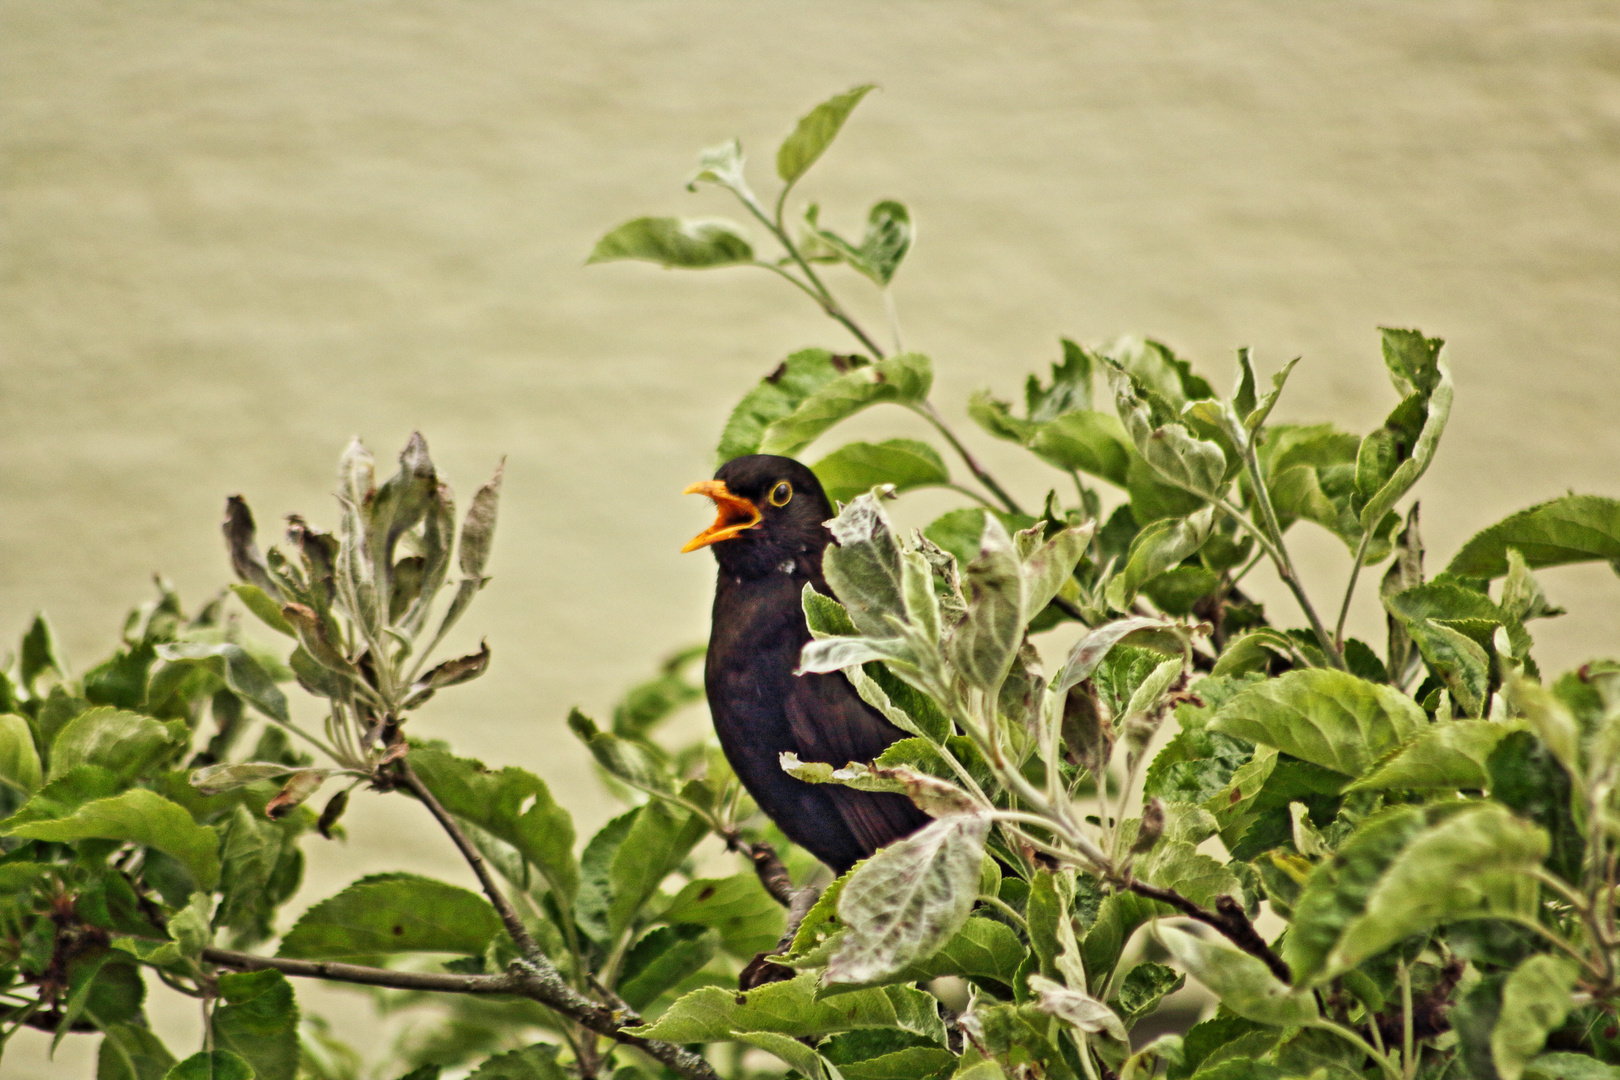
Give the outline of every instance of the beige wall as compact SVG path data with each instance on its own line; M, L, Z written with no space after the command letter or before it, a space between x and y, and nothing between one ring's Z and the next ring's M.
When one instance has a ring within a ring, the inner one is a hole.
M581 267L598 233L639 212L729 213L717 195L681 191L697 148L740 133L764 184L775 143L810 103L862 80L883 84L804 187L846 229L875 197L906 200L919 222L919 240L895 288L910 345L934 355L947 412L982 383L1010 392L1063 334L1091 339L1137 330L1169 339L1225 382L1234 345L1252 344L1268 369L1304 354L1279 415L1370 428L1394 401L1377 359L1376 324L1416 325L1447 338L1458 388L1453 424L1423 494L1430 551L1442 560L1477 526L1564 489L1620 495L1620 368L1613 353L1620 329L1620 20L1605 3L1199 4L276 2L107 4L14 0L0 9L0 261L0 632L8 640L45 606L76 662L91 661L160 570L196 604L227 578L216 526L223 495L243 491L266 524L295 509L330 523L331 466L351 432L387 456L418 426L464 497L508 454L507 489L488 593L463 624L462 644L488 634L496 660L486 680L437 700L418 725L466 751L539 769L591 826L608 811L561 720L570 703L598 713L665 648L705 636L711 562L675 552L706 516L679 488L707 473L719 425L735 398L788 349L846 342L777 281L738 270L679 276L640 266ZM366 797L353 812L351 845L316 848L312 898L369 869L456 868L415 808ZM1576 613L1539 631L1548 667L1617 651L1619 583L1601 568L1547 573L1549 593ZM92 1040L69 1040L52 1065L31 1033L12 1047L8 1076L90 1076ZM1347 560L1338 543L1299 529L1312 584L1336 596ZM1047 480L988 448L1032 500ZM908 419L873 414L858 430L918 435ZM167 1008L159 1022L185 1050L194 1018ZM904 512L920 519L945 502L920 496ZM1353 625L1376 633L1377 609L1363 604Z

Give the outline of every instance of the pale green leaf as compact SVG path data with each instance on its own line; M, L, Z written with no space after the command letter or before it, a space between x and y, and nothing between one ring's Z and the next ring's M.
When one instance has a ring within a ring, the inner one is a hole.
M1531 569L1587 561L1620 559L1620 500L1598 496L1569 495L1525 509L1477 533L1455 555L1446 570L1461 577L1494 578L1508 573L1507 550L1516 548Z
M1426 727L1368 774L1350 785L1346 791L1369 790L1483 789L1489 785L1486 761L1501 739L1517 727L1492 721L1458 720L1438 723Z
M834 502L847 502L881 484L892 484L897 492L949 483L949 473L943 460L934 448L925 443L909 439L892 439L879 443L857 442L847 444L815 463L812 467L829 499Z
M1414 736L1428 721L1416 703L1397 690L1330 669L1295 670L1240 693L1221 707L1210 726L1211 730L1271 746L1283 752L1354 778L1365 774L1380 756Z
M1076 470L1105 480L1121 488L1126 485L1129 465L1134 452L1118 419L1112 415L1087 409L1067 412L1038 427L1028 440L1028 447L1041 458L1059 468Z
M1011 538L997 517L987 514L979 554L964 568L963 583L968 606L967 619L956 629L949 646L950 657L958 672L974 686L994 694L1003 682L1023 639L1027 615L1022 568Z
M1186 517L1161 519L1147 526L1133 539L1125 566L1110 582L1107 593L1108 603L1117 610L1127 611L1132 608L1137 593L1150 580L1196 553L1210 536L1214 522L1214 506L1207 506Z
M710 268L750 263L755 258L751 243L741 227L727 220L666 217L640 217L618 226L600 239L587 260L587 264L621 260L647 261L669 268Z
M35 821L9 826L4 833L16 837L68 843L91 838L122 840L154 848L174 857L190 874L199 889L212 890L219 881L218 837L212 830L197 824L185 809L150 790L137 788L113 796L85 803L68 816L57 820Z
M1027 987L1036 995L1036 1007L1041 1011L1053 1016L1081 1032L1106 1034L1119 1042L1128 1042L1128 1034L1122 1021L1106 1004L1081 991L1070 988L1038 974L1030 974Z
M930 957L963 927L974 904L989 819L977 814L960 814L937 819L923 829L884 848L865 862L845 885L838 902L838 916L851 932L827 966L824 979L829 983L871 983Z
M1389 809L1364 822L1331 861L1317 865L1294 907L1294 928L1284 942L1284 956L1299 979L1320 982L1342 974L1400 941L1447 922L1495 916L1511 916L1533 910L1538 893L1534 875L1550 848L1547 833L1496 803L1452 803L1423 808L1406 806Z
M705 987L683 996L653 1023L629 1030L633 1035L685 1044L726 1040L735 1032L772 1031L796 1037L870 1028L900 1029L943 1044L944 1032L934 997L909 987L895 986L859 990L817 1000L818 975L809 972L788 981L772 983L744 993L720 987Z
M1541 1051L1549 1034L1562 1026L1573 1008L1571 993L1581 972L1578 964L1564 956L1539 954L1521 961L1502 986L1501 1012L1490 1036L1491 1054L1500 1080L1520 1080L1527 1063Z
M13 714L0 714L0 780L8 781L24 793L31 794L39 789L43 782L40 759L30 726L24 717Z
M758 452L794 456L835 424L870 406L881 403L916 404L927 399L933 377L930 359L919 353L903 353L872 364L851 370L821 387L802 401L791 413L770 423L764 432Z
M56 780L80 765L96 765L108 769L125 780L133 780L189 742L189 734L183 721L165 722L131 712L107 707L98 707L87 710L68 722L57 735L51 746L48 780Z
M778 175L787 185L792 185L803 176L834 140L850 113L866 94L875 88L875 84L862 84L820 103L799 120L794 132L787 137L778 149L776 163Z
M1172 927L1158 926L1156 934L1178 964L1213 993L1230 1012L1264 1024L1285 1027L1306 1025L1319 1016L1315 998L1309 990L1292 988L1277 979L1260 959Z

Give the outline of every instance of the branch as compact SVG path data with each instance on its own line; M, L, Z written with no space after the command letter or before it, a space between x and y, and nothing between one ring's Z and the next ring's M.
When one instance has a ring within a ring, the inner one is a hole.
M500 975L463 975L444 973L399 971L342 963L275 958L209 947L202 952L203 959L222 966L245 971L272 969L287 975L399 989L486 995L523 996L547 1006L594 1032L646 1053L688 1080L721 1080L711 1066L699 1056L674 1044L627 1034L623 1029L641 1024L641 1017L632 1010L608 1007L575 992L547 962L543 967L518 961Z
M1236 900L1226 894L1217 898L1215 912L1211 912L1173 890L1150 885L1133 877L1123 882L1124 886L1137 894L1169 905L1185 916L1205 924L1218 931L1242 951L1261 960L1276 977L1285 984L1292 984L1292 974L1288 967L1257 932Z
M795 892L789 872L772 845L761 842L746 845L742 848L753 864L756 874L767 893L782 906L792 908L795 896Z

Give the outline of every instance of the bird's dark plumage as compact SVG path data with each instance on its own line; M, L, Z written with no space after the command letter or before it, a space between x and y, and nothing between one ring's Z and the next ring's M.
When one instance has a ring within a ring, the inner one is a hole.
M750 455L726 463L712 480L687 489L714 498L721 515L713 527L693 540L686 550L712 545L719 569L705 676L708 699L720 745L750 795L786 835L840 873L883 846L920 828L929 819L904 796L805 783L781 771L779 755L789 750L804 760L844 765L851 761L870 762L905 734L861 700L842 673L794 675L803 646L811 639L801 607L804 584L831 596L821 572L822 555L832 536L823 524L834 514L814 474L805 465L785 457Z

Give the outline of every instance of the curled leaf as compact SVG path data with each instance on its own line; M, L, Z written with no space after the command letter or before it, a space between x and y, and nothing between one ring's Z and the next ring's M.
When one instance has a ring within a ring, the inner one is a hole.
M279 778L295 771L294 767L275 763L257 762L242 763L222 763L194 770L189 777L189 782L203 795L215 795L260 781Z
M244 499L239 494L227 498L222 530L227 546L233 570L243 582L255 586L273 599L280 599L281 593L271 576L267 565L255 542L256 528L252 514Z
M324 769L305 769L292 773L279 793L266 804L265 814L272 819L281 819L317 792L332 770Z
M1072 989L1039 974L1031 974L1028 979L1029 989L1036 994L1036 1008L1059 1019L1080 1031L1093 1034L1102 1033L1120 1042L1128 1043L1128 1034L1121 1019L1105 1004L1080 991Z

